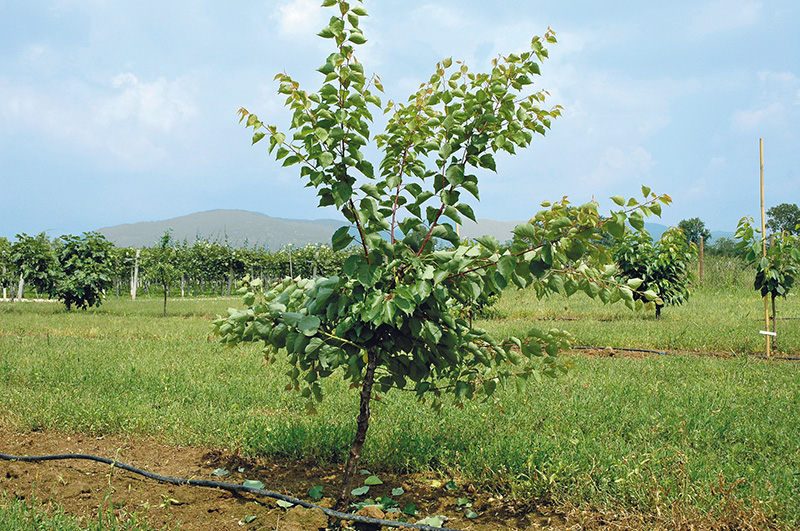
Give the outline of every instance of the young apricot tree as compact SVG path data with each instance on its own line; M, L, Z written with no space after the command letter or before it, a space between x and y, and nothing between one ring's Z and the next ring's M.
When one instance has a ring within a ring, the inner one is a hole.
M784 231L771 237L768 244L760 234L760 230L754 229L752 225L753 220L749 218L743 218L738 224L735 237L741 241L737 247L745 253L745 259L756 271L753 288L760 292L762 297L770 296L772 311L773 332L776 332L776 299L781 296L785 299L800 274L800 239L791 233Z
M614 253L620 276L626 279L637 279L643 281L637 287L640 291L634 294L634 298L644 297L644 293L650 292L650 297L657 296L655 303L655 317L660 320L662 308L666 305L676 305L685 302L691 294L689 285L692 278L691 265L698 249L695 244L688 240L682 229L673 227L663 233L660 239L654 242L651 236L645 231L634 232L626 231L624 238L615 248Z
M321 379L339 373L361 391L355 432L336 509L345 509L369 423L371 398L392 388L411 389L421 401L430 398L434 408L441 408L443 396L450 395L456 404L479 395L491 395L499 385L558 373L557 351L567 345L565 333L531 330L525 337L500 340L468 321L463 310L475 301L502 292L506 287L535 285L538 291L569 294L580 291L607 301L622 300L635 307L633 287L615 282L613 260L598 242L605 230L620 234L626 222L660 211L660 203L669 203L669 196L659 197L644 188L645 203L630 200L626 209L601 219L595 202L575 207L566 200L551 204L514 229L512 245L503 249L494 237L482 237L471 243L461 241L454 227L465 218L476 219L466 196L479 200L477 169L495 170L495 154L527 147L535 134L544 134L561 108L541 108L547 92L529 90L547 53L545 44L557 41L551 31L531 41L531 50L494 59L490 72L473 74L463 63L446 58L436 65L433 75L404 103L382 103L376 92L384 91L377 76L367 77L354 52L366 40L358 24L366 12L361 3L324 0L336 13L319 35L334 42L334 50L318 70L325 78L319 91L308 93L286 73L275 76L293 114L289 135L261 122L257 116L241 108L241 120L254 129L253 144L267 137L270 151L284 166L297 165L308 186L316 189L321 206L334 205L351 225L337 230L332 238L333 250L342 250L354 242L359 250L347 258L339 275L313 279L287 279L260 294L258 280L244 287L245 310L232 310L213 324L224 344L264 341L266 357L284 351L290 365L288 387L302 392L311 411L322 396ZM384 132L371 136L372 111L382 109L389 117ZM376 167L367 159L364 148L372 141L383 155Z
M167 312L167 301L170 287L180 276L181 272L179 268L178 251L171 233L171 229L164 232L156 244L150 251L145 261L145 267L149 275L153 277L163 290L163 309L162 316L166 318Z

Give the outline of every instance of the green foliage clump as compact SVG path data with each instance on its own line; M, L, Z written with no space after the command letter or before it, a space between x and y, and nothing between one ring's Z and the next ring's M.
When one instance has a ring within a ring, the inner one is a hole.
M774 233L778 233L785 232L791 235L800 236L800 208L795 204L783 203L769 208L766 213L767 217L766 228L770 230Z
M778 297L786 298L800 274L800 241L797 236L785 231L771 236L768 245L765 238L758 236L760 232L752 227L752 219L743 218L737 227L736 236L740 240L739 247L745 253L744 258L756 271L753 287L764 297L769 296L771 300L773 331L775 333L775 325L776 311L775 302Z
M696 245L688 241L681 229L673 227L663 233L659 241L653 242L652 237L645 231L637 233L627 232L624 239L614 250L615 260L622 276L635 282L642 281L636 286L639 291L633 296L640 297L649 292L651 297L658 297L655 304L656 318L660 318L662 308L666 305L676 305L687 301L691 293L689 285L693 275L690 268L696 253Z
M688 242L698 245L700 244L701 237L704 241L704 245L709 245L711 238L711 232L705 227L705 223L699 218L695 217L687 220L681 220L676 227L682 230Z
M20 291L17 298L22 298L22 287L24 281L34 287L40 294L51 295L55 293L57 279L59 274L59 264L52 244L46 234L43 232L35 236L30 236L24 233L16 236L18 240L11 245L10 261L20 277Z
M83 309L89 307L102 305L103 292L112 286L112 243L99 233L84 233L82 237L70 235L61 237L57 251L59 267L54 291L54 295L64 302L68 311L74 306Z
M66 235L51 242L44 232L34 237L25 234L17 235L17 241L11 245L9 261L20 280L18 298L22 298L25 282L34 287L39 294L58 298L64 302L68 311L73 305L83 309L101 305L104 291L112 286L113 268L113 244L97 233L84 233L81 237Z

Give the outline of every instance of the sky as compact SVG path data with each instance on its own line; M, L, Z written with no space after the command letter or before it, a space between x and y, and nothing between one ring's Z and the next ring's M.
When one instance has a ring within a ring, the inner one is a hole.
M447 57L467 62L472 72L488 69L493 57L528 50L532 37L553 28L557 37L534 88L551 93L547 104L565 109L546 137L537 136L529 149L498 158L496 174L480 174L481 202L473 204L476 217L507 221L533 217L542 201L567 197L578 205L595 198L608 211L611 195L639 196L642 184L674 198L657 222L670 225L697 216L713 231L733 231L742 216L760 218L759 139L764 138L765 206L800 202L800 3L796 0L701 0L661 2L604 1L364 0L369 16L361 24L368 41L355 52L366 73L378 73L386 90L383 100L403 101L432 74L436 62ZM335 210L317 208L316 194L299 179L297 167L283 168L268 155L266 142L251 147L252 131L237 123L240 106L286 131L289 118L273 75L286 71L311 92L320 86L323 77L315 71L331 52L330 41L315 36L334 12L316 0L260 0L225 2L202 0L0 0L0 236L46 231L52 238L125 223L160 220L212 209L241 209L292 219L340 218ZM377 114L373 133L379 132L382 118Z

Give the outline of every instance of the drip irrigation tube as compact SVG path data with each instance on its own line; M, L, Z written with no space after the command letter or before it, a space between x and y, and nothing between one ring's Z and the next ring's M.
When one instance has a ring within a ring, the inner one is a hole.
M678 354L663 351L647 349L633 348L604 347L590 346L573 346L570 350L603 350L607 348L611 348L615 351L628 352L637 352L673 356ZM770 356L755 354L744 354L744 356L761 359L787 361L800 361L800 357L788 356ZM709 354L712 356L722 356L719 354Z
M372 518L358 515L340 512L288 496L266 490L218 481L176 478L155 474L114 460L87 454L60 454L28 457L24 456L14 456L0 453L0 460L27 462L36 462L56 460L88 460L102 463L158 481L171 484L215 488L232 492L244 492L272 498L310 509L319 509L325 514L336 519L380 526L409 528L427 531L458 531L447 528Z
M611 348L615 351L630 352L638 352L655 354L664 355L675 355L664 351L652 350L648 349L628 348L606 347L580 346L575 346L570 348L573 350L603 350L607 348Z

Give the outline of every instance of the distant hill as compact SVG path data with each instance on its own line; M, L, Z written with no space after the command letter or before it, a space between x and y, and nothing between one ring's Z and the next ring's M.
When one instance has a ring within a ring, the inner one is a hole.
M265 246L270 250L275 251L288 244L303 246L310 243L330 243L331 237L337 228L347 223L329 219L313 220L299 220L275 218L259 213L240 210L227 210L217 209L159 221L124 224L96 230L119 247L152 247L167 230L172 229L173 238L178 241L187 240L192 244L198 237L212 241L227 242L233 247L248 246Z
M275 251L286 245L304 246L310 243L330 244L331 237L336 229L347 223L333 219L303 220L276 218L252 211L217 209L159 221L132 223L103 228L96 230L119 247L152 247L165 232L170 229L175 240L194 242L198 237L212 241L227 242L234 247L247 246L266 246L270 251ZM513 228L523 221L498 221L486 219L478 219L477 223L466 220L460 228L461 238L475 238L485 235L494 236L501 243L511 239ZM656 223L646 223L645 227L655 240L669 227ZM717 231L712 233L712 243L719 237L732 237L734 233Z

